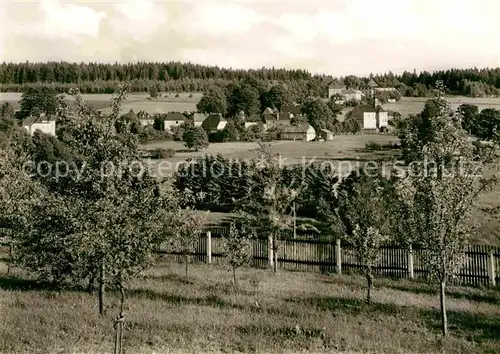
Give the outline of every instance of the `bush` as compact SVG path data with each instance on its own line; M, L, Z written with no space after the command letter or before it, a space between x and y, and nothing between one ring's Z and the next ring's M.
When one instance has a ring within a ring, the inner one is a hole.
M145 144L150 142L161 141L168 141L173 140L172 134L170 132L166 131L160 131L156 130L152 127L145 127L141 133L140 132L139 139L140 143Z
M160 149L156 149L151 152L151 158L154 159L165 159L170 158L175 156L175 150L171 149L162 149L158 148Z
M400 147L400 145L398 143L394 142L395 143L391 142L385 144L381 144L371 141L365 145L365 149L367 150L374 151L379 151L395 149L399 149Z
M379 151L383 150L383 149L382 145L372 141L369 141L365 146L366 149L372 151Z
M193 94L191 92L188 97L191 98L193 98Z
M180 97L180 95L181 94L177 93L175 95L176 98Z

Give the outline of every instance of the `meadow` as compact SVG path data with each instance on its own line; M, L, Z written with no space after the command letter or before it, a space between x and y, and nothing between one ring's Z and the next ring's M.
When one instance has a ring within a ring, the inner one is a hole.
M264 269L242 269L238 271L239 286L236 290L231 282L232 276L224 267L213 265L191 264L186 278L182 265L164 258L152 269L145 272L127 286L123 344L125 353L226 353L231 352L276 353L478 353L498 353L500 349L500 292L490 289L448 287L448 317L451 335L443 341L440 334L439 299L435 286L416 282L376 279L372 305L364 304L365 289L363 277L282 271L276 274ZM112 353L114 337L113 322L118 312L118 294L108 292L106 312L101 318L98 314L96 295L90 295L77 288L61 292L41 283L34 282L28 274L14 268L13 276L0 276L0 353ZM6 271L0 266L0 274Z
M383 104L384 109L389 110L398 111L404 117L410 114L417 114L422 111L428 98L414 97L403 97L398 103L387 103ZM500 98L476 98L457 96L454 96L446 98L451 105L451 109L455 109L462 104L470 104L477 105L480 110L488 108L500 109Z
M126 113L132 109L136 112L143 110L152 114L157 113L165 113L173 111L188 112L196 111L196 103L200 100L202 93L179 93L179 97L175 97L175 93L161 93L162 98L152 99L148 99L149 93L132 93L128 94L127 99L121 107L121 112ZM112 94L82 94L81 96L88 106L98 110L109 109L110 105L110 101L113 96ZM0 93L0 103L9 102L13 105L15 109L19 109L19 103L22 93L15 93L9 92L7 93ZM74 101L73 97L67 95L67 101Z
M152 114L157 113L166 113L171 111L190 112L196 111L196 105L202 96L201 92L188 93L188 92L179 93L179 97L175 97L175 93L168 93L162 92L160 98L154 99L148 99L149 93L130 93L125 103L123 104L121 112L125 113L132 109L137 112L143 110ZM420 113L424 107L428 98L414 97L403 97L398 103L387 103L382 106L387 110L399 111L403 116ZM452 109L456 109L460 104L467 103L477 105L479 109L490 108L500 109L500 98L476 98L457 96L448 97L448 101L451 103ZM113 94L82 94L83 98L90 107L100 110L109 108L111 98ZM0 103L9 102L17 109L19 108L19 101L21 98L21 93L15 92L0 92ZM349 109L344 109L338 119L343 120ZM74 100L71 96L67 100Z

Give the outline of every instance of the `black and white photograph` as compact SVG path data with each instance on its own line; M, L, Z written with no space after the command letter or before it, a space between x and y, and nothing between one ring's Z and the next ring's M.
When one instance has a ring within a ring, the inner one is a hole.
M190 353L335 354L500 354L500 5L496 0L0 0L0 354L186 354Z

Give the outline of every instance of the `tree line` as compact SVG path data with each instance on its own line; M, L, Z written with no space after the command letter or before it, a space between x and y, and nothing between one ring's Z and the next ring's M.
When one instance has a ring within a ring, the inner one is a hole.
M121 83L130 83L130 90L136 92L146 92L151 86L156 85L163 91L204 91L214 85L223 87L235 82L250 78L255 78L269 82L281 82L293 86L314 96L325 97L327 93L327 87L334 79L327 75L314 75L305 70L294 70L278 68L267 68L244 70L201 65L190 63L171 62L161 63L143 62L124 64L50 62L42 63L0 63L0 90L18 92L39 83L50 85L59 92L65 92L76 84L83 93L114 93ZM493 95L498 95L500 87L500 69L496 68L451 69L432 72L424 71L419 73L406 71L401 74L386 73L361 77L349 75L335 79L346 86L359 89L369 89L368 83L371 77L380 87L395 87L402 96L423 97L432 96L432 89L437 81L445 82L447 93L477 97Z

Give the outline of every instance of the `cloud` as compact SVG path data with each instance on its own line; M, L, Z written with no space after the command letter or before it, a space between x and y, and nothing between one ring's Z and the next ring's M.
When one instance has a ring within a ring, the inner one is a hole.
M250 8L235 3L213 2L202 2L191 7L184 17L181 26L183 32L192 35L237 35L249 31L260 23L264 18Z
M313 72L325 72L333 75L364 74L375 72L410 70L433 70L445 67L482 66L500 66L500 35L497 30L496 17L500 10L500 2L496 0L372 0L234 1L220 1L200 0L188 2L141 0L120 0L105 2L89 2L47 1L37 3L6 3L0 16L4 28L9 28L8 32L0 33L0 54L6 61L44 60L93 61L161 61L180 60L212 65L248 68L266 66L303 68Z
M117 3L115 7L116 12L114 17L110 19L109 23L114 32L124 35L125 34L131 37L135 40L146 41L158 31L160 30L162 25L168 20L168 14L164 12L162 6L154 1L148 0L124 0Z
M58 1L45 0L40 2L40 8L45 17L43 24L44 35L53 38L61 37L66 38L74 38L79 35L86 35L95 37L99 35L99 29L100 23L107 15L103 12L98 12L87 6L83 6L71 3L66 4L62 4Z

